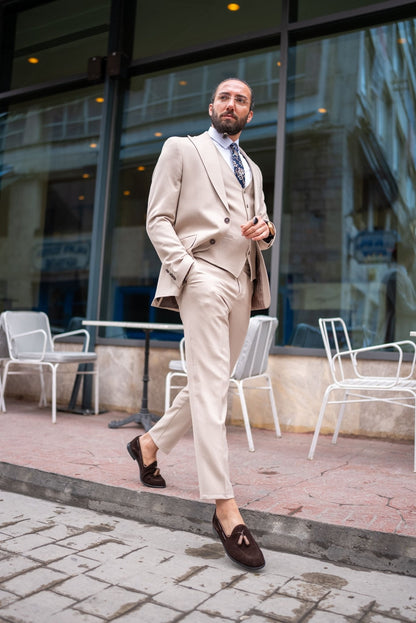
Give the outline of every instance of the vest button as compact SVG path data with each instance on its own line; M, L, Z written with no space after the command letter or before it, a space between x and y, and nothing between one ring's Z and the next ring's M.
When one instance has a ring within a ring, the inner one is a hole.
M210 241L209 241L211 245L215 244L215 239L210 239Z
M228 217L227 216L224 220L224 221L227 225L230 221L230 218Z

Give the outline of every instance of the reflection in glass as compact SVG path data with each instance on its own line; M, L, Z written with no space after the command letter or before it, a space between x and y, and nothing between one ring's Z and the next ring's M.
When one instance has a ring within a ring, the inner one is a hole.
M102 110L102 104L95 100L102 95L100 88L86 90L12 106L0 119L0 137L2 146L0 180L0 309L37 309L45 311L56 329L65 329L74 316L85 316L89 268L94 192Z
M257 33L272 28L277 29L280 24L281 14L281 0L263 0L261 6L255 2L248 2L230 3L223 0L212 0L203 3L186 0L159 0L158 3L137 1L134 49L133 58L139 58L167 53L194 46L200 48L209 43L216 43L242 35L246 37L251 33Z
M288 125L285 167L285 182L279 291L280 345L319 346L320 338L316 330L319 317L342 316L347 323L356 345L378 343L388 339L408 339L410 330L416 328L415 267L412 250L416 241L415 189L416 185L415 86L415 22L410 20L300 44L290 50L287 121ZM391 284L392 270L395 275L395 286ZM408 304L403 302L404 291Z
M94 56L106 56L109 22L110 0L73 0L69 3L65 0L58 0L19 12L17 16L11 89L19 88L87 71L88 59Z
M330 0L301 0L291 0L296 7L291 9L297 15L292 15L292 21L310 19L323 16L342 11L348 11L368 6L370 4L375 4L386 1L384 0L337 0L337 2Z
M149 306L153 298L160 267L160 262L147 236L145 228L147 201L153 169L165 140L172 135L195 135L206 131L210 125L208 110L212 89L226 77L237 75L245 80L252 86L255 96L254 120L246 127L242 136L242 145L259 165L263 172L266 201L272 213L275 158L275 144L279 71L279 52L274 49L197 66L179 67L174 71L132 78L125 103L120 158L118 186L113 203L115 212L108 233L106 247L108 272L103 289L105 293L101 317L118 320L169 322L179 322L177 313ZM161 332L161 339L171 339L167 332ZM131 331L127 335L135 338L135 333Z

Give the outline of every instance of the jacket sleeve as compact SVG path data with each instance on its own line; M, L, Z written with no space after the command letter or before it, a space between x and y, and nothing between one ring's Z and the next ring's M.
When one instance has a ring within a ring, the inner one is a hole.
M146 228L150 239L162 263L162 269L168 273L178 287L182 284L194 260L187 252L176 234L175 225L181 190L183 161L179 138L170 138L165 143L154 171L149 195Z

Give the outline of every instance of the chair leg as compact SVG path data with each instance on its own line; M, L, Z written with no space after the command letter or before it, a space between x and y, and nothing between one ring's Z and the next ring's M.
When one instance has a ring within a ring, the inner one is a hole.
M172 376L170 372L168 372L165 382L165 402L164 411L166 412L168 409L170 405L171 383L171 376Z
M255 450L251 430L248 414L242 381L233 381L237 386L238 393L240 400L244 423L249 447L249 451L254 452Z
M272 413L274 423L277 437L281 437L281 431L279 422L278 417L272 385L271 380L269 375L264 375L267 380L267 385L269 394Z
M313 459L322 423L323 418L330 393L333 389L330 385L326 390L324 396L321 407L312 441L309 452L308 457L309 461Z
M416 397L414 394L415 400L415 422L414 439L414 472L416 472Z
M9 366L11 362L7 360L3 374L1 385L2 385L1 394L1 400L0 405L2 412L6 412L5 400L4 396L5 396L6 385Z
M0 375L0 409L2 412L6 412L5 402L4 397L4 386L3 377L2 379Z
M57 395L56 386L56 367L52 365L51 367L52 373L52 423L56 423L56 393Z
M337 420L336 427L333 435L332 442L334 444L336 444L341 426L342 421L346 405L346 402L343 402L340 408L339 414ZM347 401L349 394L348 390L346 391L345 391L343 399Z
M39 368L40 380L41 390L40 394L39 407L46 407L47 405L46 393L44 375L44 370L42 365L40 365Z
M99 380L98 367L96 367L94 377L94 394L95 398L94 411L95 415L99 415Z

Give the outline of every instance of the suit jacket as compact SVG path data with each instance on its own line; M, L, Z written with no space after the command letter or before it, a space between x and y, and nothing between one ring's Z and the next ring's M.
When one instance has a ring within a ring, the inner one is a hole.
M208 260L210 246L221 240L228 230L226 219L229 212L221 167L218 158L222 158L208 132L195 137L170 137L165 143L154 171L149 196L147 219L147 232L158 254L162 264L155 295L152 305L178 311L178 306L176 298L183 286L185 278L194 261L193 253L203 252ZM268 243L261 241L255 243L256 261L256 277L253 290L252 309L264 309L270 306L270 294L268 277L261 250L270 247L274 240ZM243 152L251 168L254 187L255 214L267 220L267 215L262 185L262 177L259 167Z

